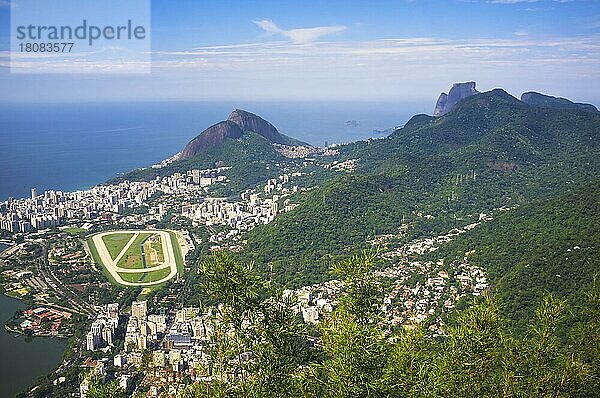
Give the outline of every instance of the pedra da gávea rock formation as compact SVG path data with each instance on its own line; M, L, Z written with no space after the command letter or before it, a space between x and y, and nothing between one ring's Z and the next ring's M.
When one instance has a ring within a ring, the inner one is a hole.
M475 82L467 82L463 83L455 83L447 95L446 93L441 93L437 101L434 111L433 116L441 116L451 111L458 102L463 99L479 93L475 88L476 84Z

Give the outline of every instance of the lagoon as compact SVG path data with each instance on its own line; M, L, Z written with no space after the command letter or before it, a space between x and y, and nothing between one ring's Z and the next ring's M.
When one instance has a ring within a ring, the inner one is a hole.
M67 344L66 340L56 338L38 337L33 338L8 332L3 326L0 331L0 352L2 356L0 363L0 397L13 397L20 392L34 385L39 378L47 374L61 362L62 356ZM0 319L2 323L11 318L16 311L26 308L23 304L17 300L0 294Z

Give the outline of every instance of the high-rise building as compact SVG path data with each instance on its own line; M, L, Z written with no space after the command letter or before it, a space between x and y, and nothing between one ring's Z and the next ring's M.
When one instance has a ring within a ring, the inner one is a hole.
M113 332L111 328L109 327L105 327L102 331L102 339L107 345L112 346L113 342Z
M118 320L119 316L119 308L118 303L109 303L111 304L107 304L106 309L107 314L109 318Z
M31 188L31 199L34 200L35 200L37 196L37 192L35 188Z
M103 323L101 321L97 320L98 321L94 321L91 326L91 332L96 336L101 336L102 331L103 327Z
M145 301L137 301L132 303L131 312L132 316L138 319L142 320L146 320L147 316L147 302Z
M126 357L120 354L116 355L115 356L113 362L114 362L114 366L119 367L121 367L125 365L127 361L126 362Z
M95 340L96 340L93 333L91 331L87 333L86 338L86 342L87 350L92 351L94 351L96 347Z
M148 321L153 323L156 327L156 331L160 333L162 333L166 332L166 318L165 314L161 315L152 314L148 316Z
M199 184L200 182L200 170L195 169L193 170L192 171L192 179L194 184Z

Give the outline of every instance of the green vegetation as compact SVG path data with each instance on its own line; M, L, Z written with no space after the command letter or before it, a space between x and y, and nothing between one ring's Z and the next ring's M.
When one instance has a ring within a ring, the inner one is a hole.
M140 282L144 283L151 282L155 282L160 280L168 276L170 272L170 268L166 268L158 270L145 272L135 273L119 273L123 280L130 282Z
M144 260L143 262L141 247L148 238L153 235L151 233L140 233L135 239L123 256L117 264L118 267L125 268L144 268Z
M330 180L305 196L295 210L279 217L273 223L256 228L248 234L247 258L262 264L262 275L270 275L271 265L274 275L280 282L295 286L316 282L328 278L327 270L331 262L350 256L366 246L366 241L379 234L397 233L403 222L413 225L408 238L434 234L465 223L474 214L503 206L524 205L532 200L549 198L568 185L580 185L600 175L600 115L587 112L530 107L499 89L468 98L460 103L455 110L440 118L417 115L403 128L395 132L387 139L356 143L341 147L339 160L358 159L356 172Z
M105 383L101 380L99 376L91 374L86 376L90 381L89 389L86 393L85 396L89 398L124 398L127 396L123 390L119 385L118 380L113 380L107 383Z
M502 309L503 315L517 322L517 327L521 330L527 329L527 323L545 292L551 292L559 297L579 303L583 300L583 293L600 270L600 193L600 181L595 181L583 187L573 188L568 192L550 200L538 201L498 215L495 220L484 224L462 235L440 249L435 255L453 259L462 258L466 252L475 251L469 258L469 262L486 270L494 287L494 295L506 304Z
M74 235L79 235L88 231L82 228L70 227L67 228L60 229L63 231L69 234Z
M345 281L346 286L337 309L314 330L310 330L293 314L293 302L272 291L256 274L251 265L238 263L227 254L219 253L199 267L205 282L201 286L208 298L220 304L216 317L231 327L227 333L216 328L212 348L212 381L199 381L189 387L186 396L193 397L445 397L596 397L600 382L600 290L597 284L590 284L583 302L578 306L547 294L529 320L529 328L522 334L512 333L501 313L499 300L485 297L470 308L458 313L446 328L447 336L432 339L424 329L389 331L379 320L380 290L373 276L374 257L366 253L333 266L332 271ZM309 333L321 339L321 344L311 347L305 341ZM241 359L246 352L254 353L251 362ZM251 327L240 327L246 321Z
M114 233L101 237L110 254L112 258L114 261L134 235L131 233Z

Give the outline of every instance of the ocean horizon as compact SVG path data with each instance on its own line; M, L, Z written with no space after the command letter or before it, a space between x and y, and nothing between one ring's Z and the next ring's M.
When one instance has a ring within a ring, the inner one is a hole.
M428 103L398 102L239 102L163 101L157 102L18 103L4 103L0 123L0 202L12 197L28 197L32 187L40 192L50 189L68 191L87 189L128 171L158 163L180 151L187 142L211 125L227 118L231 109L240 108L257 114L274 124L282 133L317 146L344 143L371 138L379 138L386 135L373 130L383 130L402 125L416 113L430 113L432 105Z

